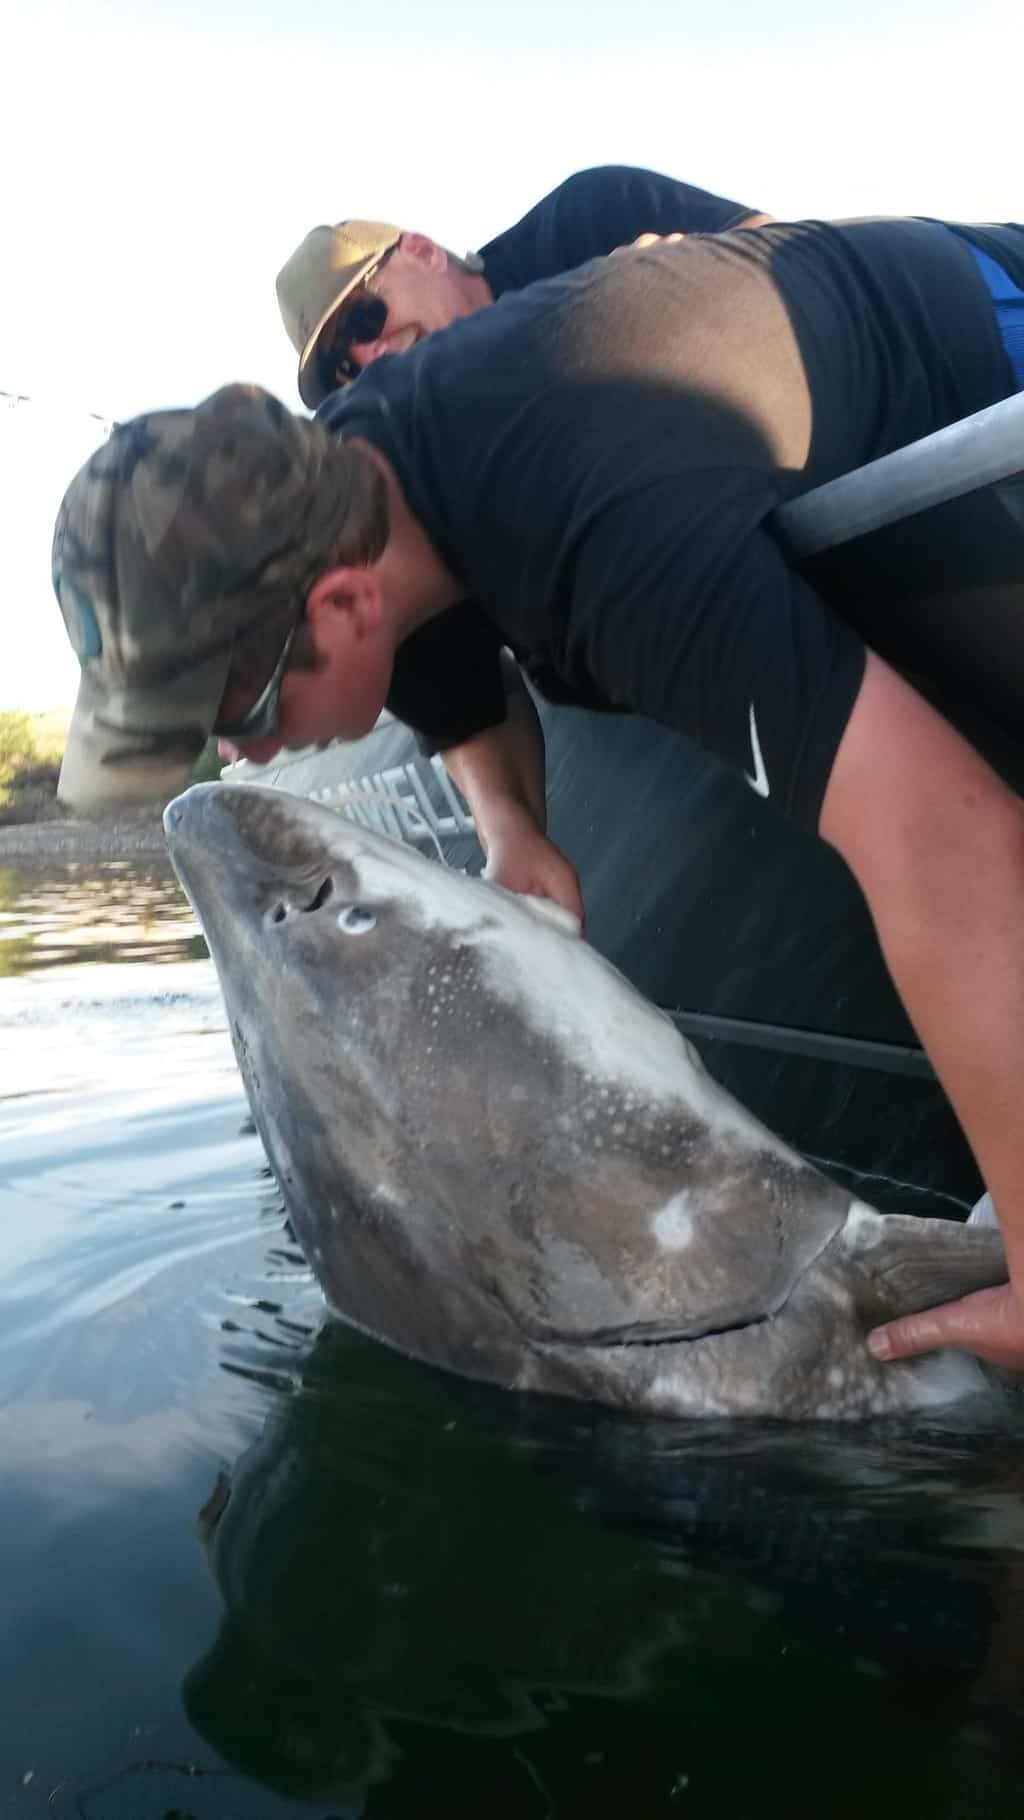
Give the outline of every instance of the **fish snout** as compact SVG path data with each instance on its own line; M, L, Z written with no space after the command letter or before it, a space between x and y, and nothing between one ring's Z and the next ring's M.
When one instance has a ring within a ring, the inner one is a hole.
M216 783L208 782L193 785L170 801L163 811L163 826L168 839L172 841L188 833L202 816L208 805L211 793L216 793L220 787Z

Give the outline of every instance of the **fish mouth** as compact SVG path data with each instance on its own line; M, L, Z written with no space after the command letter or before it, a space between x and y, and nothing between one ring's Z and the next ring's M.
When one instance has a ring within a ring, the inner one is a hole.
M549 1329L536 1340L539 1345L565 1346L576 1345L610 1351L697 1343L755 1330L769 1325L783 1315L794 1297L833 1247L839 1248L847 1223L845 1219L838 1229L825 1238L805 1264L798 1278L779 1294L774 1304L765 1308L763 1312L731 1322L727 1320L711 1324L696 1331L654 1322L638 1323L628 1328L596 1328L586 1333L561 1333Z
M644 1348L650 1349L693 1343L748 1331L767 1324L778 1316L786 1305L784 1300L778 1308L749 1319L702 1328L698 1331L679 1328L666 1328L663 1324L639 1323L629 1329L603 1328L586 1331L560 1332L549 1329L537 1343L542 1346L575 1346L609 1351Z

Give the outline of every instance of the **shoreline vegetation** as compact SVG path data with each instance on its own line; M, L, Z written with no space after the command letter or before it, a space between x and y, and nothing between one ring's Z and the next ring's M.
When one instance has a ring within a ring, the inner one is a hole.
M57 784L70 716L66 709L42 713L0 711L0 864L59 863L91 859L115 859L166 853L160 809L150 806L94 817L75 816L57 799ZM217 777L221 767L212 741L198 759L192 781Z

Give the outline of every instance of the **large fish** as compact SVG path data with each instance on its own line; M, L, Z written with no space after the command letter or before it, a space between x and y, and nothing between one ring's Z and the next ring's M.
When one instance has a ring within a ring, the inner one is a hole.
M887 1366L873 1361L863 1337L875 1323L1006 1279L999 1232L872 1211L787 1148L713 1081L676 1027L580 938L567 915L464 876L310 802L269 788L198 785L167 807L165 823L172 860L202 923L220 979L238 1061L258 1127L304 1252L336 1313L401 1350L475 1378L665 1413L851 1419L947 1403L989 1384L975 1360L950 1351Z

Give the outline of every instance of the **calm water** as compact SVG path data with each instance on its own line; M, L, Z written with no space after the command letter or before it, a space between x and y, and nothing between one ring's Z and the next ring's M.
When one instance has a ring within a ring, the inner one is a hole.
M1020 1815L1024 1764L1024 1448L1019 1432L933 1429L817 1433L626 1421L576 1406L499 1396L429 1372L331 1324L293 1243L244 1105L210 965L187 908L167 874L115 867L0 875L0 1816L79 1816L86 1820L356 1820L591 1820L595 1816L928 1816L928 1820Z

